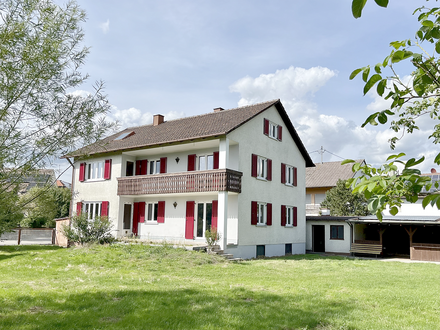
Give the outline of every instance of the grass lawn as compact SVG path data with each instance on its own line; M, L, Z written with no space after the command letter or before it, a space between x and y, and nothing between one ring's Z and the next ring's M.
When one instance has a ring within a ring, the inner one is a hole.
M440 329L440 264L413 264L309 255L231 263L215 256L161 246L153 247L138 245L115 245L64 249L45 246L22 246L0 247L0 329L318 329L322 330L347 329Z

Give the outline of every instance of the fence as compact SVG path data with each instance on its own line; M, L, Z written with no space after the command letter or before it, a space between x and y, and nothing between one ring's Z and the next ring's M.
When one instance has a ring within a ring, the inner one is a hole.
M5 233L0 236L0 245L50 245L55 243L55 228L16 228L11 232Z

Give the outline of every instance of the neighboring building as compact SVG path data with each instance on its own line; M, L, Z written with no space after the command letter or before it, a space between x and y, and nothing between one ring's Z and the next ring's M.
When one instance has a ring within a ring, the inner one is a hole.
M404 203L400 208L399 212L396 216L392 216L387 209L383 214L383 218L381 223L374 215L348 220L349 225L353 227L353 243L364 243L376 245L381 249L383 255L388 256L408 256L414 260L440 261L440 210L436 207L429 205L424 209L422 203L423 197L426 196L426 191L423 191L417 203ZM431 173L422 175L431 177L432 182L440 182L440 174L433 169ZM433 187L431 193L437 188Z
M328 162L315 164L315 167L310 167L306 169L306 215L320 215L320 205L325 198L326 192L334 187L336 187L338 180L347 180L358 175L357 173L353 173L352 169L353 163L341 165L341 161L334 162ZM365 164L365 159L356 160L357 163Z
M220 244L221 248L237 257L275 256L305 253L305 169L314 165L279 100L227 110L218 107L208 114L164 122L164 116L155 115L153 125L129 128L66 156L74 158L73 205L76 212L86 212L90 215L107 215L114 224L116 237L135 235L144 239L195 244L205 244L204 234L206 229L216 227L221 235Z
M354 217L329 216L329 210L321 210L321 203L325 200L326 192L335 187L336 187L338 180L346 180L358 176L358 173L353 173L352 169L353 163L341 165L342 161L319 163L314 167L306 168L306 233L307 251L316 252L328 252L333 253L348 254L350 249L351 239L351 234L350 227L346 220ZM357 163L365 164L365 159L356 160Z
M39 187L44 186L48 184L52 185L55 181L55 171L52 169L37 169L33 175L30 175L24 178L20 184L20 188L19 193L21 195L26 193L31 189L35 187Z
M71 189L71 184L67 182L60 180L56 180L56 186L59 188L64 188Z

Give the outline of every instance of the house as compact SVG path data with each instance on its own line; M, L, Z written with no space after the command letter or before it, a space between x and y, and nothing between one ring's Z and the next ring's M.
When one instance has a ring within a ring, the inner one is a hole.
M72 186L74 213L86 212L88 216L105 215L113 222L117 238L132 235L149 240L163 240L185 244L205 244L205 230L216 227L221 236L219 246L226 252L238 257L247 258L305 253L305 169L314 165L279 99L267 102L228 110L219 107L207 114L168 121L161 115L155 115L152 125L129 128L70 154L64 157L73 158L74 169Z
M37 169L34 173L23 178L20 184L19 194L22 195L26 193L30 190L35 187L41 187L49 184L52 185L55 181L55 171L52 169Z
M337 185L338 180L346 180L358 176L358 173L353 173L352 168L353 164L350 163L342 165L340 161L319 163L314 167L306 168L306 250L312 252L328 252L342 254L349 254L351 241L351 228L346 221L353 217L330 216L328 210L321 210L321 203L325 198L326 192ZM359 163L365 163L364 159L355 161Z
M320 215L320 204L325 198L326 192L334 187L336 187L338 180L346 180L358 176L358 173L353 173L352 168L353 164L349 163L342 165L342 161L337 161L333 162L327 162L315 164L315 167L308 167L306 170L306 215ZM360 159L355 162L365 164L365 159Z

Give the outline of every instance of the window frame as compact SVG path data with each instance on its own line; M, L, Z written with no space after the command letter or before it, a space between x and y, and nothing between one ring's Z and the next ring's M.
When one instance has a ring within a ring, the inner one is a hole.
M286 177L285 180L285 184L290 186L294 186L295 181L294 179L295 171L295 167L291 166L286 164L286 168L285 173Z
M95 181L99 181L104 180L105 160L101 160L103 161L93 161L85 163L84 181L89 181L87 182Z
M200 155L197 155L196 166L198 171L213 170L215 166L214 165L214 154L204 154ZM201 159L204 159L204 166L206 168L201 168ZM211 157L211 168L209 165L209 160Z
M267 203L263 202L257 202L257 226L266 226L267 224Z
M84 214L86 214L86 218L89 220L93 220L96 216L101 216L102 210L102 201L100 202L92 201L85 201L87 202L82 202L81 212ZM96 209L95 209L98 204L98 214L96 214ZM92 212L89 212L90 209L92 209ZM89 207L92 206L92 208Z
M148 162L149 169L147 173L150 175L160 174L160 166L161 160L159 159L152 160ZM153 169L153 174L152 172Z
M285 227L293 227L294 217L294 207L292 206L286 206L286 222Z
M270 121L269 122L269 132L268 136L273 139L278 140L278 125Z
M344 240L344 225L330 225L330 240ZM336 237L333 236L333 229L336 229ZM339 237L339 236L343 236L341 237L343 238ZM341 234L342 232L342 235Z
M268 181L268 158L257 156L257 179Z
M151 203L146 203L145 210L145 222L148 223L157 223L158 216L159 212L159 203L157 202L149 202ZM151 208L151 215L150 214L150 206ZM151 217L151 219L150 220L150 215Z

